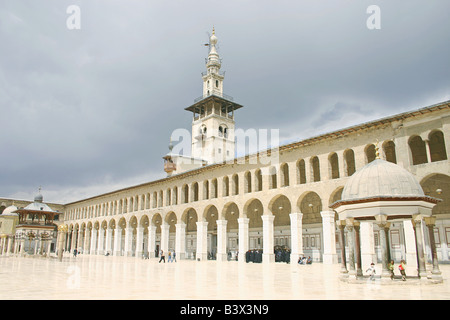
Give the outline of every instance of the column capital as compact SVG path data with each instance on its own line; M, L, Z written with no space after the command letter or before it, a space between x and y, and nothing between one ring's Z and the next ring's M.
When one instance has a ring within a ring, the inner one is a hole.
M321 211L320 213L323 219L324 218L334 218L335 216L335 212L333 211Z
M226 226L228 221L226 220L216 220L217 225L220 226Z
M261 217L263 221L272 222L273 222L273 221L275 217L275 216L271 214L269 215L262 215Z
M248 224L249 222L249 218L238 218L237 220L239 224Z

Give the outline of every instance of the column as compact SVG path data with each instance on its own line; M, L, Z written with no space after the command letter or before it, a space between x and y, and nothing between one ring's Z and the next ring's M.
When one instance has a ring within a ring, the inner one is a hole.
M339 232L340 230L339 237L339 242L341 250L341 265L340 276L343 280L344 279L348 278L348 271L346 266L346 262L345 241L345 226L346 224L344 220L340 220L338 224Z
M425 222L428 228L429 234L429 238L432 255L432 262L433 268L431 274L431 280L438 282L442 282L443 280L439 267L438 262L438 258L436 248L434 233L434 229L436 217L432 216L432 217L425 218Z
M413 224L415 228L416 250L417 257L418 273L419 278L424 279L428 278L427 277L425 263L424 252L423 247L423 243L422 238L423 240L422 229L422 218L419 216L414 216L413 219Z
M155 253L156 247L156 226L152 225L151 224L148 228L148 248L149 258L154 258L156 257Z
M226 250L227 244L227 220L218 220L216 221L217 225L217 260L220 261L227 261L227 254Z
M115 230L114 243L114 256L120 256L121 254L121 245L122 233L122 229L117 225Z
M322 218L323 230L323 264L334 264L338 261L337 257L336 248L336 237L335 232L336 228L335 223L335 211L322 211L321 214Z
M302 221L303 213L289 213L290 218L291 234L291 254L290 258L291 264L296 264L300 256L303 256L303 252L302 225Z
M97 230L93 227L91 231L91 240L90 253L91 255L95 255L96 253L97 235Z
M263 221L263 263L275 262L274 249L274 225L273 223L275 216L271 214L269 215L262 215L261 217Z
M406 263L408 267L418 269L417 260L418 262L417 256L415 236L415 233L413 224L411 220L404 220L403 223L403 227L405 243L406 259Z
M133 228L131 227L126 227L125 229L125 233L124 250L124 256L131 256L132 254L132 246ZM129 202L128 205L129 207Z
M424 139L425 144L426 148L427 161L428 163L431 162L431 153L429 143L431 142L427 139Z
M161 225L161 247L160 249L164 252L167 259L168 259L169 241L169 231L170 225L163 221L163 223Z
M238 261L241 262L245 262L245 255L246 253L249 249L249 219L247 218L238 218L238 224L239 228L238 233L239 246Z
M104 239L105 237L104 232L105 232L103 228L101 226L99 229L98 243L97 250L97 254L99 255L103 255L104 253Z
M362 269L365 270L370 267L370 263L375 263L377 262L376 258L374 242L374 237L373 226L372 222L364 221L360 221L360 228L361 250L361 259Z
M176 258L179 259L185 259L186 251L186 224L182 222L175 224L176 230L176 239L175 246Z
M90 238L90 233L88 229L86 227L85 232L84 242L83 249L84 247L83 253L88 254L90 253L90 248L89 244Z
M143 234L144 230L143 227L137 227L136 232L137 230L136 239L136 246L135 257L138 258L142 258L143 256ZM138 198L141 199L141 197ZM139 207L140 209L140 206Z
M388 249L389 243L387 237L390 226L390 223L383 221L381 221L378 225L380 229L380 241L382 257L382 271L381 276L382 280L390 279L390 273L388 269L389 258L388 255Z
M350 219L346 219L346 227L347 231L348 247L349 263L348 274L349 278L354 279L356 279L355 259L354 240L354 231L353 220L351 217Z
M112 234L113 230L112 229L108 227L106 230L105 250L105 254L107 253L112 254L111 250L112 248Z
M196 222L197 226L197 242L196 259L201 261L205 260L206 262L207 258L207 228L208 222L204 221Z
M356 268L356 275L359 276L363 276L362 267L361 253L360 236L360 222L358 221L354 221L355 242L355 248Z

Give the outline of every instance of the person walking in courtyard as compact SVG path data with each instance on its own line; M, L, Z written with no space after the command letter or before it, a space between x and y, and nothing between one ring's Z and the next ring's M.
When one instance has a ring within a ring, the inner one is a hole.
M391 280L395 279L394 278L394 262L392 259L388 265L388 269L391 275L390 276Z
M174 262L176 262L176 254L174 249L172 256L173 263Z
M402 259L401 262L399 266L399 268L402 278L403 281L406 281L405 263L404 259L403 261Z
M168 253L168 263L171 262L172 262L172 255L170 250Z
M365 271L369 273L370 277L369 279L372 281L373 281L376 279L374 278L376 273L375 268L375 264L372 262L370 266L370 267Z
M159 263L162 261L164 261L165 264L165 258L163 250L161 250L160 253L160 258Z

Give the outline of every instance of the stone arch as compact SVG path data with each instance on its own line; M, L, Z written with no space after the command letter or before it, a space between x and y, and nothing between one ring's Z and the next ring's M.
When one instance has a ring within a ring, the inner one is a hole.
M313 156L310 160L311 174L312 181L315 182L321 181L320 168L320 164L319 159L317 156Z
M198 230L197 229L196 221L197 223L198 221L198 216L196 211L194 208L190 207L191 208L187 208L183 213L181 219L186 225L186 232L190 232Z
M431 157L430 161L432 162L444 160L447 160L447 154L445 146L444 136L441 130L434 130L432 131L431 131L428 137L429 138L429 142L430 156Z
M251 173L250 171L246 171L244 174L244 193L251 193L252 191L252 178Z
M344 187L342 186L338 187L330 194L329 200L329 204L331 204L339 200L341 200L342 196L342 194Z
M329 168L329 177L332 179L336 179L340 177L339 169L339 165L338 156L336 153L337 152L333 152L328 155Z
M412 164L415 165L426 163L428 162L427 158L427 154L426 147L425 143L420 136L416 135L409 137L408 144L409 146L412 159Z
M244 206L244 216L248 218L249 220L249 228L262 228L262 221L261 217L264 213L264 208L262 202L258 199L255 198L248 200Z
M156 213L152 216L151 221L151 225L156 227L156 233L161 233L161 225L163 221L163 219L160 213Z
M396 155L395 144L392 140L387 140L383 142L382 147L383 151L386 161L394 163L397 163Z
M291 210L291 203L289 199L284 195L278 195L273 197L269 203L268 208L273 215L275 216L274 221L274 226L281 226L290 225L290 219L289 215L292 211Z
M280 187L286 187L290 185L289 176L289 165L286 163L282 163L280 166Z
M344 165L346 176L351 176L356 170L355 162L355 158L354 151L351 149L346 149L343 154L344 154Z
M223 188L222 196L225 197L230 195L230 185L228 176L224 176L222 182L223 180L223 186L222 190Z
M175 226L177 223L177 217L175 213L176 212L171 211L167 213L164 219L164 220L169 226L169 233L174 233L176 232L176 228Z
M204 221L208 222L207 231L212 231L217 229L217 225L216 221L217 221L219 217L219 213L217 207L214 205L209 205L204 209L203 216L203 221Z
M228 202L223 208L222 213L220 217L220 219L227 220L227 231L235 229L238 229L238 218L240 217L240 213L239 208L236 203L232 202Z
M268 170L269 176L269 189L276 189L277 187L277 170L274 166L270 166Z
M433 173L423 178L420 183L422 187L425 194L429 196L437 198L443 200L435 205L432 210L432 214L437 216L445 214L450 214L450 176L444 174L438 173Z
M185 183L182 187L181 198L181 203L183 203L184 204L189 202L189 186L186 184Z
M374 144L367 144L364 150L366 163L367 164L375 160L376 158L376 149Z
M296 162L297 184L305 184L306 182L306 168L304 159L300 159Z
M263 187L263 185L262 181L263 181L262 177L262 173L261 169L256 169L258 170L255 170L254 178L255 180L254 187L254 191L262 191Z
M321 223L322 221L320 212L322 211L322 201L319 195L315 192L311 191L307 191L300 196L298 201L298 205L300 212L304 215L302 220L303 224L308 224Z
M232 195L238 195L239 193L239 177L237 173L232 176Z

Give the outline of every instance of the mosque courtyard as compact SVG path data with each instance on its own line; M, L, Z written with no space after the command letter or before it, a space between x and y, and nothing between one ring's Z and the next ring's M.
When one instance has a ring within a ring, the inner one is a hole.
M391 283L383 285L379 279L363 281L359 283L345 283L338 279L340 265L325 265L321 263L306 265L279 263L264 264L260 263L250 263L182 260L172 263L158 263L158 259L143 260L131 257L99 256L80 255L76 258L66 255L60 263L56 258L16 257L0 256L0 300L54 299L71 300L85 299L89 300L126 299L191 300L300 300L304 299L349 300L432 300L450 300L450 264L439 265L444 281L440 284L423 283L416 279L409 279L404 282L396 279ZM407 275L412 275L416 271L406 268ZM381 266L377 265L377 273L380 274Z

